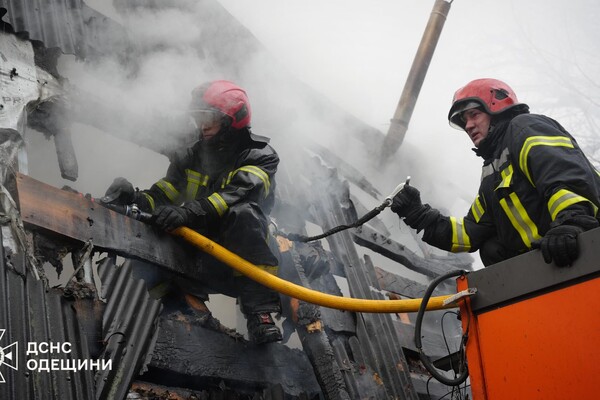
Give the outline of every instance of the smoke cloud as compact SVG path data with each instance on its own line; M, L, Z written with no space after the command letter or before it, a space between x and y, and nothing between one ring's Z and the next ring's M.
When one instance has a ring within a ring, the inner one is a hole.
M31 174L58 186L69 184L83 192L101 195L115 176L124 176L142 189L148 187L166 172L168 158L142 146L169 148L178 139L168 123L158 130L155 117L177 121L187 106L191 88L209 79L232 79L247 89L253 107L253 131L270 137L288 170L294 171L292 161L302 146L313 141L328 149L365 175L384 196L410 174L413 184L421 190L425 201L454 215L465 214L478 187L481 162L470 150L471 144L466 135L449 127L446 118L453 92L474 78L493 77L507 81L532 110L558 119L577 138L598 167L600 156L598 130L600 53L598 47L600 5L590 0L569 3L537 0L524 3L514 0L502 2L463 0L453 2L420 95L404 143L386 166L379 166L376 154L365 152L365 143L348 132L368 127L386 134L434 2L381 0L375 4L349 0L336 0L325 2L264 0L258 3L239 0L161 2L160 8L125 8L120 1L87 0L87 4L124 25L136 52L84 63L64 55L60 71L75 88L117 111L109 132L79 122L73 125L75 147L80 160L80 177L76 183L65 182L49 167L55 158L52 147L32 146ZM387 211L381 216L400 242L407 232L398 232L397 218ZM369 209L383 200L359 194ZM261 41L256 43L243 34L246 28ZM232 22L221 7L225 7L243 26ZM357 117L357 121L347 120L348 114Z

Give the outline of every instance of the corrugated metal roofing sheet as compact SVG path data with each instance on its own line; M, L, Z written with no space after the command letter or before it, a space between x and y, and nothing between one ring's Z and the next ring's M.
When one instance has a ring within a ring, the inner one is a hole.
M59 399L63 400L94 399L93 370L82 369L74 371L51 369L47 370L30 370L28 361L35 360L36 365L41 365L41 359L75 362L90 359L87 342L78 321L71 302L52 290L47 291L42 282L34 279L32 275L27 273L24 261L19 255L9 254L0 245L0 329L6 330L1 338L0 346L4 349L11 348L10 357L7 356L10 351L2 352L0 371L6 383L0 383L0 399ZM70 353L46 353L27 357L28 343L70 343Z
M103 283L103 293L107 301L103 321L103 335L104 351L97 361L91 357L87 339L95 332L85 332L80 324L77 311L72 302L54 290L47 290L42 282L34 279L27 271L25 263L20 255L8 254L0 245L0 347L6 351L0 351L0 399L58 399L62 400L101 399L124 399L132 382L143 367L155 341L157 318L162 306L160 301L151 299L142 280L131 278L130 261L119 267L109 257L98 267ZM41 343L59 345L68 343L69 352L56 351L37 354L27 354L30 344L34 343L37 347ZM112 368L64 368L69 365L73 367L83 360L92 361L100 365L100 360L112 360ZM48 364L44 364L48 369L34 370L30 366L41 366L41 359L47 359ZM27 364L31 360L36 360L34 364Z
M60 47L65 53L74 54L81 54L84 47L82 41L85 29L82 8L83 2L78 0L0 0L0 7L5 8L7 13L4 19L11 25L15 32L25 34L26 38L44 42L47 47Z
M102 284L101 296L107 302L103 318L103 335L105 347L102 359L112 359L114 368L99 372L96 377L96 389L98 393L98 399L123 399L126 395L132 382L143 369L156 341L158 317L162 308L162 301L150 298L144 281L131 277L133 261L126 261L123 265L117 266L112 258L108 258L98 266L98 271Z
M124 28L104 15L92 9L81 0L0 0L0 18L11 26L15 33L26 39L43 42L45 48L60 48L64 54L71 54L84 58L95 55L107 54L123 50L122 46L128 46L126 33Z

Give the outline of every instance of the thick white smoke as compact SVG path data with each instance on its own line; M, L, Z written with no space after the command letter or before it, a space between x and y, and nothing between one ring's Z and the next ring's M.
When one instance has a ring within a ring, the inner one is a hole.
M388 164L380 168L373 155L339 123L344 113L333 108L324 109L315 101L314 92L322 93L334 104L385 134L397 103L434 2L415 0L402 2L387 0L374 4L353 0L317 1L264 1L224 0L219 1L263 43L259 44L238 36L239 28L228 24L218 7L210 8L211 1L165 1L157 11L142 7L126 13L106 0L90 0L86 3L121 23L142 52L135 55L139 68L127 70L117 61L128 54L115 54L115 58L93 63L84 63L63 56L60 72L76 86L91 93L119 110L128 132L166 145L173 138L168 130L150 133L134 128L140 120L148 122L157 114L176 115L186 108L191 88L208 79L233 79L246 88L252 102L254 131L271 137L285 164L301 145L314 140L338 155L367 176L384 196L409 175L422 193L424 200L455 215L464 215L478 187L481 161L472 154L467 136L448 127L446 115L454 91L474 78L493 77L507 81L533 110L556 117L577 137L590 154L599 159L597 77L600 72L597 41L599 5L590 0L566 4L556 1L494 1L458 0L453 3L414 112L404 144ZM61 181L57 168L47 168L56 160L51 146L33 146L32 175L48 175L48 171L56 171L46 180L55 185L69 184L81 191L101 195L115 176L124 176L141 188L146 188L165 173L167 158L84 124L75 124L73 138L80 161L80 177L76 183ZM382 215L390 228L397 228L397 218L387 211ZM366 206L377 206L377 200L363 195ZM408 240L406 232L396 232L398 241Z

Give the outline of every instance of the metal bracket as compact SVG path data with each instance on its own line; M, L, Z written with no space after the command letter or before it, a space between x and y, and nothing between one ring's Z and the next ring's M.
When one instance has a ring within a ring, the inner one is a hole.
M462 298L475 295L477 292L477 288L469 288L465 290L464 290L453 295L447 298L443 301L443 306L448 305L457 301Z

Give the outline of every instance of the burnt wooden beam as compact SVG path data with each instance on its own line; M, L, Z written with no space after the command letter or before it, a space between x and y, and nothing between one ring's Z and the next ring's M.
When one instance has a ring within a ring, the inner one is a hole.
M386 291L410 298L422 298L428 286L405 277L389 272L378 267L374 267L380 289ZM436 287L433 293L433 296L438 296L450 294L454 294L456 291L456 286L450 278L449 280Z
M340 368L334 357L334 352L324 328L327 321L321 318L321 310L319 306L294 299L287 296L281 296L282 309L288 323L293 321L303 349L312 365L317 379L326 398L332 400L344 400L350 398ZM305 274L306 269L302 262L302 258L290 241L282 237L278 238L281 256L281 266L279 275L281 278L308 288L312 288L308 279ZM311 267L310 262L305 260L306 267ZM301 249L305 249L310 245L300 245Z
M430 277L436 277L446 273L453 269L443 263L428 259L424 259L401 244L394 241L383 235L366 225L363 225L352 232L352 236L355 243L359 244L402 264L407 268Z
M112 251L123 256L137 258L166 268L173 272L193 276L195 267L193 252L198 251L182 241L149 225L107 209L88 196L56 188L22 174L17 174L16 179L20 211L24 223L30 228L41 228L83 242L91 241L95 248Z
M393 329L391 317L387 314L357 313L357 338L363 351L368 365L376 371L384 386L388 397L395 397L410 400L417 400L417 395L411 382L407 364L397 338L397 332ZM357 220L356 212L349 197L349 183L339 179L336 172L331 170L329 176L324 175L322 169L312 165L313 176L311 193L314 197L310 200L314 203L315 216L324 231L340 225L347 225ZM366 257L364 263L360 258L352 237L348 231L342 231L327 238L331 251L343 263L351 296L364 299L383 299L382 295L372 289L377 286L372 269L372 265Z
M254 393L277 384L281 385L286 396L305 396L312 398L321 394L321 390L317 381L310 363L302 351L277 343L257 345L228 336L182 319L175 313L160 318L158 337L148 369L139 379L157 384L189 388L193 390L201 390L213 387L231 387L240 390L244 388L250 393Z

